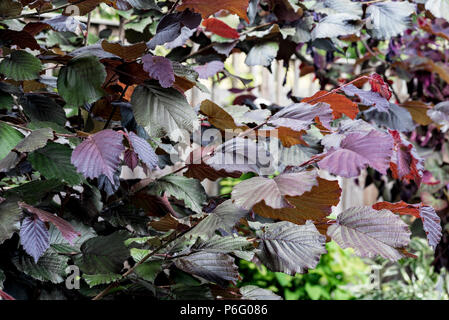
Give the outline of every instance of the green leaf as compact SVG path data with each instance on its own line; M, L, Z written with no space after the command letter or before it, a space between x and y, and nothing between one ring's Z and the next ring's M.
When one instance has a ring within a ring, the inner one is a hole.
M95 286L109 284L120 279L122 276L119 274L108 273L110 274L95 274L93 275L83 274L83 278L86 282L91 288Z
M22 11L22 7L21 3L15 0L2 0L0 3L0 16L5 17L11 17L15 16L20 15L21 11Z
M0 204L0 245L6 240L11 238L14 233L20 231L20 222L22 211L18 205L16 201L6 200Z
M82 256L76 259L76 263L82 271L88 274L94 274L98 273L102 274L113 273L119 273L123 267L123 264L126 259L130 257L130 252L124 243L127 238L129 238L129 234L125 231L119 231L107 236L100 236L87 240L81 247Z
M194 110L189 104L184 96L178 91L172 88L164 89L157 85L147 84L136 88L132 96L131 102L136 120L139 125L143 126L150 136L161 137L168 135L172 140L177 141L181 138L184 129L191 133L199 126L197 115Z
M22 133L4 123L0 123L0 142L1 140L0 149L0 160L1 160L6 157L13 148L21 141L24 136Z
M52 224L50 224L49 235L50 233L50 245L52 249L59 253L66 254L77 252L80 252L81 245L88 240L97 236L97 235L93 228L87 226L80 222L76 221L68 221L74 228L77 231L82 235L75 239L72 245L64 238L59 230Z
M188 285L181 283L171 286L172 293L177 300L212 300L214 299L210 289L207 285Z
M9 195L17 195L20 199L29 204L35 204L41 201L45 197L48 192L60 190L63 185L61 182L55 179L51 179L49 180L35 180L27 183L15 188L9 189L6 194Z
M243 287L242 288L241 286L240 291L242 295L242 300L281 300L283 299L279 296L275 294L270 290L266 289L263 289L253 285L248 285Z
M175 175L168 175L151 184L148 188L150 195L162 196L165 192L179 200L183 200L187 208L188 208L197 213L201 213L203 205L207 198L204 188L198 180Z
M43 128L31 132L31 133L16 145L14 149L20 152L32 152L38 149L42 148L46 146L48 140L54 139L53 131L48 128Z
M14 100L12 96L8 93L1 91L0 92L0 109L5 109L10 110L14 104Z
M20 100L20 102L23 107L26 114L34 121L47 121L52 123L56 123L57 125L64 126L67 120L64 109L53 100L43 95L37 94L25 94Z
M0 72L9 78L17 81L30 80L37 79L41 70L42 70L42 65L40 60L29 53L25 51L18 50L11 53L10 57L5 58L0 64Z
M245 251L253 249L252 243L243 237L226 236L224 237L217 235L206 241L201 241L193 246L191 250L199 250L207 252L224 253L231 253L237 251Z
M150 282L154 282L157 276L162 270L162 261L150 261L142 264L137 267L135 271L138 276L146 281Z
M104 94L101 87L106 78L106 73L104 65L100 63L97 57L91 56L79 56L79 57L72 59L67 65L61 69L58 79L57 84L58 91L67 104L67 106L71 106L75 107L82 106L86 103L92 103L101 98Z
M204 238L208 238L213 236L217 229L222 229L228 233L232 233L232 230L241 218L247 216L248 212L244 210L237 208L232 202L232 200L227 200L219 205L204 219L198 224L190 231L186 235L186 237L193 236L200 236Z
M39 260L36 264L31 256L24 256L20 257L18 256L14 257L12 261L18 270L21 271L35 279L42 281L49 281L56 284L64 282L65 271L68 266L68 262L69 258L65 256L61 256L54 251L50 249L45 252L43 256L41 256Z
M272 62L276 57L279 49L279 44L275 42L266 42L268 43L258 44L252 47L247 56L245 62L249 66L255 66L259 65L266 66L270 66Z
M69 146L60 144L58 143L50 142L47 146L31 153L28 158L34 169L40 172L44 176L49 179L57 179L62 180L72 185L79 185L83 180L83 176L76 172L76 168L71 163L71 158L72 150Z

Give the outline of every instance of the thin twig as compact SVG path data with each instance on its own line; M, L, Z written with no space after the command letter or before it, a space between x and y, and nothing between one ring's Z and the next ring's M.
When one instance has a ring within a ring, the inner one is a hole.
M110 122L111 122L116 111L118 106L117 102L116 104L114 104L112 111L104 127L104 129L107 129L109 126ZM122 92L121 97L120 95L119 102L123 98L126 92L129 87L129 85L126 85L126 86Z
M67 8L67 7L77 5L87 0L80 0L78 1L73 3L69 3L58 7L46 10L33 13L29 13L16 16L1 18L0 21L10 20L14 19L18 19L26 17L30 17L38 15L38 16L42 14L54 12L59 10Z
M29 128L23 126L0 120L0 123L3 123L17 128L28 132L33 132L33 130ZM68 134L54 133L55 135L59 137L72 138L82 138L76 134Z
M177 235L172 239L163 244L145 256L142 260L137 263L125 273L120 277L122 278L118 280L111 284L105 289L101 292L95 297L91 300L100 300L104 297L113 289L119 285L120 281L124 279L133 273L137 267L138 267L144 263L150 258L156 254L161 250L165 248L169 245L183 236L188 232L192 230L195 226L193 227L188 229L184 231Z
M84 46L87 46L88 44L88 39L91 23L91 12L89 12L88 15L87 20L86 35L84 41Z
M174 4L170 9L168 13L168 14L172 14L178 5L180 1L181 0L177 0Z

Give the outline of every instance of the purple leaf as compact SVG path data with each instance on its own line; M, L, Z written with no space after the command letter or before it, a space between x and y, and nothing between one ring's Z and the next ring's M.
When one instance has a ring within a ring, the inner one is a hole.
M353 248L356 254L362 257L372 258L378 255L390 260L395 261L405 256L400 251L396 250L407 246L410 240L411 233L406 224L402 221L400 217L387 210L383 209L378 211L370 207L354 207L343 211L337 218L336 223L330 226L327 233L342 249Z
M60 231L62 236L71 244L78 238L81 234L73 228L71 224L63 219L51 213L34 207L27 204L23 202L18 202L19 206L24 209L25 209L31 213L35 214L41 221L46 222L50 222Z
M235 47L237 45L238 41L232 41L234 42L226 43L220 43L213 46L214 50L218 53L223 55L228 56Z
M423 222L423 228L426 233L429 245L435 249L440 241L442 236L442 232L441 221L434 208L427 206L421 206L420 211L420 216Z
M39 259L45 252L49 248L50 244L49 237L49 233L44 222L40 220L34 215L30 217L28 215L22 222L20 233L20 237L21 243L23 247L28 254L33 257L36 264Z
M386 99L376 92L369 91L365 91L358 88L351 84L341 88L344 93L349 96L357 96L360 100L362 104L369 106L374 106L379 111L388 111L390 104Z
M76 167L78 172L82 173L87 178L96 178L103 174L107 176L110 181L114 181L113 175L118 168L120 163L120 156L124 149L122 142L123 135L114 131L107 129L90 136L82 143L76 147L72 154L71 160L72 164Z
M175 81L175 77L172 64L170 60L164 57L158 56L153 56L149 54L142 57L143 69L148 72L151 77L158 80L160 84L163 88L168 88L172 86Z
M223 71L224 67L224 63L220 61L216 60L217 61L212 61L203 65L195 67L194 70L199 74L199 78L202 79L207 79L210 77L212 77L219 72Z
M137 167L139 159L137 155L133 150L129 149L127 149L124 154L124 161L127 166L132 170L133 170Z
M100 175L98 178L98 190L102 190L106 193L108 197L112 196L118 190L120 186L120 181L119 174L115 174L114 177L114 181L110 181L105 175Z
M273 272L282 272L291 275L298 273L303 273L316 267L320 259L321 255L327 252L325 248L326 237L319 233L312 221L308 220L305 225L298 225L285 221L269 224L263 229L263 233L260 237L260 251L257 255L264 265Z
M183 27L190 29L196 29L200 24L202 19L200 14L194 13L188 10L186 10L181 13L176 13L165 15L160 21L157 27L155 36L147 43L148 49L154 50L158 44L160 45L177 40L181 35Z
M138 136L134 132L130 132L128 136L131 144L134 150L142 161L146 164L148 168L152 170L158 168L158 157L149 143L144 139Z
M241 182L232 190L232 199L237 207L248 210L250 210L253 206L262 201L267 205L275 209L288 208L295 207L287 201L283 196L299 196L309 191L318 184L316 171L305 171L303 172L282 174L272 179L261 177L255 177Z
M234 264L234 258L226 254L220 253L211 253L204 251L200 251L181 258L176 259L175 262L176 267L186 272L223 286L227 285L229 281L237 281L239 277L238 267Z
M332 119L332 110L329 104L325 103L318 103L312 106L311 104L305 103L298 103L284 108L275 114L273 116L268 123L277 127L287 127L295 131L308 130L316 117L318 117L323 126L330 129L330 122Z
M263 146L251 140L237 137L227 141L215 149L213 156L205 160L205 163L218 171L223 169L227 172L253 172L266 175L275 173L274 164L274 160L272 156L267 154L267 152Z
M180 33L178 37L172 41L165 44L165 48L169 49L173 49L184 45L187 41L196 31L196 29L190 29L187 27L182 27Z
M72 16L71 16L60 15L53 18L42 21L42 22L47 24L51 26L55 31L64 32L71 32L76 33L77 29L81 30L85 30L86 29L86 25L78 20Z
M390 161L393 150L393 139L389 134L374 130L367 134L357 133L350 133L342 140L339 149L332 148L326 153L324 158L318 162L319 168L327 170L333 174L348 178L360 175L361 170L366 168L368 165L385 175L390 165Z

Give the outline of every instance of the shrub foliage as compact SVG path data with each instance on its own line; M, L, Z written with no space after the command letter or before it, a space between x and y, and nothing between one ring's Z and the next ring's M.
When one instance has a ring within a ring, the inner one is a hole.
M435 202L380 201L372 207L354 207L340 212L336 220L328 216L340 201L342 189L336 177L355 178L367 170L370 176L416 188L434 182L416 145L416 132L429 125L441 135L449 128L446 98L449 78L444 62L445 52L439 49L448 38L449 7L442 1L368 1L332 0L308 1L284 0L197 0L167 1L145 0L83 0L51 1L3 0L0 5L0 190L0 296L4 299L42 297L43 293L77 299L93 298L150 297L161 299L279 299L273 292L252 286L234 287L240 276L236 258L264 264L269 270L294 275L315 268L331 239L342 248L352 247L362 257L380 256L394 261L414 255L407 251L411 233L402 214L421 221L430 246L437 247L443 233ZM292 60L300 60L300 77L313 73L322 88L311 97L297 97L289 93L290 104L282 106L259 100L253 80L238 70L232 70L228 58L239 52L246 53L245 65L271 68L273 61L280 61L289 69ZM115 9L124 25L126 41L116 42L104 31L98 39L92 39L88 24L79 21L98 7ZM208 99L193 107L185 95L194 88L209 93L204 81L224 82L230 79L235 86L229 90L231 106L221 106ZM206 194L203 181L251 174L226 195ZM71 291L63 284L69 270L80 270L80 291ZM402 103L394 88L406 81L410 100ZM34 19L45 13L54 13L50 18Z

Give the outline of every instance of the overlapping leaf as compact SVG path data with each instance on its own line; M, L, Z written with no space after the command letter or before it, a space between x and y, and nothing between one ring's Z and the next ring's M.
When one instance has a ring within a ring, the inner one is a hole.
M148 188L150 194L156 196L161 196L165 193L185 202L186 207L197 213L201 213L203 204L206 199L206 194L204 188L198 180L184 177L185 176L167 175L151 184Z
M390 103L383 97L376 92L370 91L366 91L362 90L351 84L343 87L341 89L346 95L351 96L357 96L360 100L362 104L369 106L374 106L379 111L386 111L390 108Z
M138 136L134 132L130 132L128 135L129 140L132 144L132 148L142 161L146 164L149 169L154 169L158 167L158 158L156 154L150 144L144 139Z
M44 222L37 218L35 215L31 217L26 217L22 222L20 233L20 237L21 243L23 247L28 254L33 257L36 264L39 259L45 252L50 246L49 238L49 234L46 226Z
M359 112L357 104L351 101L347 98L342 95L335 93L330 93L326 91L322 90L323 91L319 91L311 97L303 99L302 102L309 103L307 102L312 101L310 104L317 103L313 101L323 102L329 104L333 112L333 117L336 119L341 118L343 113L352 119L356 119L355 118Z
M220 20L215 18L209 18L205 20L204 20L202 24L204 27L205 25L206 30L225 38L234 39L238 39L240 36L237 30L236 30Z
M24 136L22 133L16 130L10 126L4 123L0 123L0 138L2 142L0 145L0 160L4 159L17 144L21 141Z
M1 73L10 78L17 81L37 79L42 68L42 65L40 60L31 54L25 51L18 50L11 53L10 57L4 58L0 63L0 73Z
M239 278L238 268L234 263L234 258L230 257L229 255L220 253L198 252L189 255L185 257L176 259L175 262L176 267L186 272L218 284L224 286L230 281L237 281Z
M146 55L142 57L143 66L144 70L148 72L151 77L158 80L160 84L163 88L168 88L172 86L175 81L175 77L172 64L170 60L164 57L158 56Z
M377 211L369 207L353 207L339 214L336 223L328 228L328 234L338 245L344 249L349 247L354 248L356 254L362 257L367 257L372 258L378 255L390 260L395 261L405 256L398 249L406 247L410 240L411 233L408 229L408 226L397 216L390 211L385 209Z
M330 173L345 177L355 177L359 175L362 169L370 166L385 175L391 160L393 149L393 140L390 135L376 130L373 130L367 134L355 133L348 134L342 141L338 149L332 148L326 153L324 157L318 164L320 168L328 170Z
M72 154L71 163L76 167L78 172L82 173L87 178L97 178L103 173L110 181L114 181L113 173L117 170L120 163L120 154L124 151L124 147L122 143L123 137L120 133L108 129L90 136L82 143L76 147Z
M0 203L0 245L6 240L11 238L14 233L19 231L20 229L21 210L15 201L7 200Z
M227 172L253 172L266 175L274 173L274 160L271 155L267 155L265 148L260 144L248 139L238 137L229 140L215 149L213 156L206 160L205 161L208 165L218 171L223 169Z
M216 230L221 229L228 233L232 233L232 230L239 220L244 217L249 213L245 210L236 207L232 202L232 200L226 200L215 208L208 216L195 226L187 235L197 235L202 236L208 238L214 235Z
M322 254L327 253L325 246L326 237L320 234L313 223L309 220L305 225L299 226L289 222L283 221L266 226L260 236L260 252L258 256L264 265L271 270L277 272L283 272L290 275L294 275L297 273L303 273L310 269L315 268L319 261Z
M278 127L287 127L295 131L308 130L313 123L316 117L323 126L330 129L330 122L332 119L332 110L329 104L322 102L320 102L312 106L311 104L305 103L294 104L288 107L282 109L270 118L268 124Z
M408 2L397 2L387 1L389 2L374 3L368 6L366 12L368 16L367 29L372 32L373 36L378 39L387 39L402 33L410 26L411 22L410 16L415 12L415 6Z
M68 105L77 107L85 104L94 102L102 97L104 94L101 87L106 78L106 73L105 68L95 56L84 56L82 55L71 60L66 66L61 69L57 82L58 92Z
M279 175L272 179L261 177L255 177L241 182L233 188L232 195L232 199L237 207L248 210L258 203L264 201L265 204L274 209L289 208L294 207L284 196L300 196L311 189L318 184L316 171L303 171L305 172L291 173L286 173Z
M379 210L386 209L398 214L403 215L410 215L421 219L423 223L423 227L428 239L429 245L435 248L441 240L442 234L441 220L440 219L434 208L420 204L408 204L402 201L396 203L382 202L377 203L373 205L374 210Z
M390 131L391 134L394 140L394 145L393 154L391 160L390 167L394 178L406 181L414 180L419 186L423 175L424 165L424 161L418 154L415 147L411 143L407 141L402 139L401 135L396 131Z
M207 63L203 65L195 67L194 70L199 74L199 78L202 79L207 79L214 76L219 72L223 71L224 69L224 63L220 61L216 60Z
M138 124L144 127L150 136L161 137L167 135L174 140L178 140L182 134L182 129L192 133L198 126L197 116L193 109L188 103L185 97L179 92L173 88L165 89L158 86L150 84L139 86L134 90L131 102L133 107L135 118Z
M48 140L53 139L54 135L52 130L48 128L42 128L44 129L39 129L32 131L29 135L16 145L14 149L20 152L32 152L45 146L46 146Z
M72 149L69 146L51 142L44 148L35 151L28 156L28 158L33 167L37 170L44 176L49 179L58 179L63 180L72 185L76 185L82 182L82 176L76 172L76 169L71 162Z
M274 209L263 203L256 204L253 208L254 212L264 217L288 221L298 224L304 224L308 220L318 221L330 214L332 210L332 206L337 206L340 200L341 192L338 181L330 181L317 177L318 185L313 187L310 191L303 194L301 196L293 197L286 196L287 201L295 207L291 208Z
M346 13L338 13L327 16L320 20L320 21L312 31L312 39L327 38L334 38L339 36L350 35L357 33L361 29L362 25L358 16Z
M53 224L60 231L62 235L68 242L72 244L80 235L80 233L74 229L72 225L63 219L51 213L34 207L27 204L23 202L19 202L20 207L37 216L41 221L45 222L49 222Z
M182 11L188 8L193 10L201 14L203 18L207 18L217 12L221 10L226 10L230 12L238 15L249 23L247 12L249 0L224 0L220 1L198 0L184 0L181 5L177 7L177 10Z

